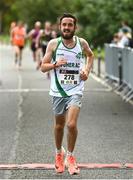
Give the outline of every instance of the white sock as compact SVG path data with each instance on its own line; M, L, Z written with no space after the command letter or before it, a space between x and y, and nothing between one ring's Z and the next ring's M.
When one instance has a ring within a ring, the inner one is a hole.
M56 154L58 154L62 152L66 153L65 152L65 150L63 146L62 145L61 149L57 149L56 147Z
M73 152L71 152L67 151L67 156L73 156Z
M61 149L57 149L56 147L56 154L60 154L62 151L62 147Z

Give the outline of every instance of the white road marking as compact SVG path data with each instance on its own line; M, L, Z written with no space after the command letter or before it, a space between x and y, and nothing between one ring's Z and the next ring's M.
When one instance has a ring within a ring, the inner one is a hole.
M24 93L31 92L47 92L50 90L48 89L38 89L34 88L28 89L29 88L26 88L22 89L0 89L0 93L17 93L26 92Z
M95 80L100 83L106 87L111 91L112 89L105 81L100 78L99 78L95 75L91 73L90 76Z
M10 163L15 161L16 155L16 150L18 145L20 133L22 124L22 119L21 119L23 115L22 108L23 98L21 91L22 87L22 78L20 73L18 73L18 87L19 93L18 98L19 96L18 107L18 113L16 125L15 133L14 135L12 148L11 148L8 161ZM5 172L4 175L4 179L10 179L11 175L11 171L9 170Z
M90 76L95 80L103 85L109 89L107 89L105 90L109 91L107 90L112 91L112 87L108 85L105 81L99 78L95 75L91 73ZM131 100L129 101L128 102L132 105L133 105L133 101ZM114 92L117 94L115 91ZM100 90L99 89L99 91L100 91Z

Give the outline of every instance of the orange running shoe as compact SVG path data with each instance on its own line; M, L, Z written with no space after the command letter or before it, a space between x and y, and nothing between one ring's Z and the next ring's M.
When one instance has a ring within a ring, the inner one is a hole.
M56 154L55 159L55 169L57 173L63 173L65 170L64 158L64 154L65 154L64 150L60 153Z
M75 157L73 156L67 156L65 162L65 164L68 169L68 171L70 175L74 175L75 173L75 175L80 173L80 169L79 169L77 164L76 161Z

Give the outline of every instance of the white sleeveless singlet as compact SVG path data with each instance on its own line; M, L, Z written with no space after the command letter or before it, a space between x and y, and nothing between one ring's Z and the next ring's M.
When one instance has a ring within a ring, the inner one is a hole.
M68 48L64 45L61 37L58 38L58 44L56 49L54 53L53 54L52 63L56 62L60 58L67 60L67 64L61 66L50 71L51 77L51 81L50 90L49 94L52 96L61 97L65 97L70 96L76 94L82 95L83 94L84 86L84 81L80 79L80 72L82 69L85 63L85 58L83 54L79 38L76 36L74 36L76 43L74 47L72 48Z

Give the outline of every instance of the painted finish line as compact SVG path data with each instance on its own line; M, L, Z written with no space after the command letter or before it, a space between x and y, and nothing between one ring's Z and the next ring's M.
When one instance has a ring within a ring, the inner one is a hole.
M22 169L35 169L33 170L40 169L45 169L43 170L47 169L46 170L54 169L54 164L50 164L36 163L32 163L28 164L0 164L0 170L12 170L12 169L16 170L19 169L17 170ZM87 163L89 164L85 163L87 164L83 163L82 163L78 164L79 169L80 168L87 169L97 169L112 168L127 169L125 168L133 169L133 163L128 163L124 164L120 163L104 164L98 163Z

